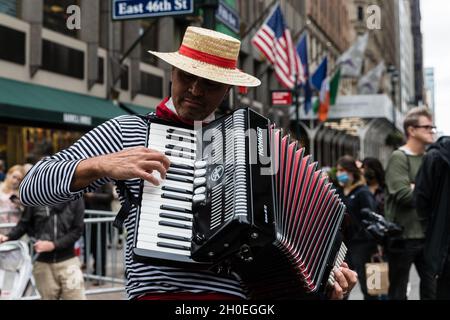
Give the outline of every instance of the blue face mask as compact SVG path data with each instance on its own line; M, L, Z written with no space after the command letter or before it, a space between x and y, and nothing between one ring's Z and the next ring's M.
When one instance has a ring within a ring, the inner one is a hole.
M339 184L344 185L345 185L349 182L350 178L349 180L349 175L347 173L343 173L339 175L337 175L337 179L339 183Z

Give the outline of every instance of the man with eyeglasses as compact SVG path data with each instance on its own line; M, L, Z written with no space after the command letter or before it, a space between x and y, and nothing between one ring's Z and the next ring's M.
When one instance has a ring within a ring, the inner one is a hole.
M389 262L389 279L390 283L389 296L390 300L406 300L410 269L412 264L416 266L420 279L420 298L424 300L435 299L435 281L426 265L423 252L425 240L425 234L413 200L413 192L415 188L415 180L421 164L427 146L434 142L435 128L428 108L413 108L406 116L404 122L404 130L406 135L407 143L392 153L386 171L386 197L385 212L387 219L400 225L404 228L401 238L392 241L386 251Z

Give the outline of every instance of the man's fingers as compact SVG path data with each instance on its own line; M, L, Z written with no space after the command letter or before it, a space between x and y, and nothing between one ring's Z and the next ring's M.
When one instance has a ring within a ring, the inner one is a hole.
M140 169L142 169L148 172L158 171L162 179L165 179L167 170L163 165L161 162L153 161L147 161L143 163Z
M148 151L148 155L147 160L158 161L162 163L166 170L170 167L170 161L167 156L165 156L162 152L151 149L147 149Z
M337 282L335 282L331 296L331 300L342 300L344 298L344 294L343 290Z
M356 284L358 280L357 273L348 268L344 267L340 269L345 278L348 284L348 289L350 290L354 289L353 288Z
M349 285L346 278L342 272L338 269L336 268L334 272L336 281L342 289L345 294L348 291L349 287Z
M139 175L139 177L143 179L156 186L159 186L160 184L160 180L157 179L153 174L143 171L141 171Z

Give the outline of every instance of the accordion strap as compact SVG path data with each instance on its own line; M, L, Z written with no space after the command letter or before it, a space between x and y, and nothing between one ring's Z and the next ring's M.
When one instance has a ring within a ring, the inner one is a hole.
M133 206L137 207L139 204L138 200L131 192L129 188L128 188L123 180L121 180L116 183L120 193L124 198L124 202L115 219L113 224L118 230L122 231L124 221L127 218L130 211L132 207Z
M133 206L138 208L139 204L138 199L134 196L123 180L118 180L116 184L119 190L119 193L123 196L124 200L123 204L117 215L114 221L113 226L122 231L124 222L128 216ZM157 118L155 113L151 113L146 115L136 115L140 118L149 123L154 119L158 119Z

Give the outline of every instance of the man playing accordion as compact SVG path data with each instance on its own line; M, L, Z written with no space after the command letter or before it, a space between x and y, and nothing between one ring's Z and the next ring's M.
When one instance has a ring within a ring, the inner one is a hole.
M76 199L108 182L124 181L128 189L136 197L142 180L158 186L164 178L171 164L167 156L159 152L145 147L147 123L140 117L133 115L115 117L85 135L71 147L41 161L34 166L21 185L20 192L21 201L28 206L51 205ZM237 69L236 64L240 48L240 41L220 33L202 28L188 27L179 51L172 53L151 52L173 66L171 96L163 100L156 108L156 117L175 123L191 124L195 121L202 121L206 123L214 119L214 113L226 96L232 86L255 87L261 85L259 80ZM245 299L247 295L240 282L233 272L223 273L146 264L135 261L131 251L133 238L136 227L136 207L130 207L124 225L127 231L127 242L125 259L127 280L126 289L129 299L168 300L212 300ZM343 299L357 283L356 274L344 263L335 272L336 281L328 296L331 299ZM121 201L125 200L122 193Z

